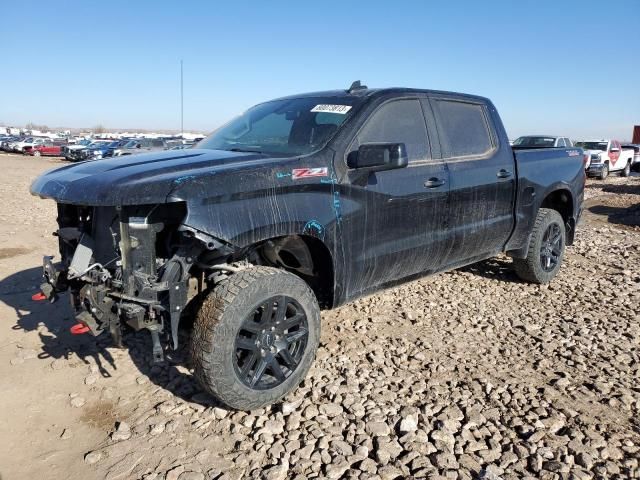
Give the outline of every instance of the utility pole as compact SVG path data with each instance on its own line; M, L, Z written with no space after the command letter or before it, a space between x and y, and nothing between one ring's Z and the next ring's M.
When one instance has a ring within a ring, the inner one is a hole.
M181 58L180 63L180 84L181 116L181 137L184 141L184 118L183 97L183 61Z

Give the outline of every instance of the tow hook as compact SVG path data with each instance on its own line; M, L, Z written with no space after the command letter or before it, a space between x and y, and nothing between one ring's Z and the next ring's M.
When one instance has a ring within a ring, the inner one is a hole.
M31 296L31 298L32 300L38 302L42 301L47 300L47 297L44 293L40 292L39 292Z
M40 292L37 293L31 296L32 301L40 302L41 301L48 300L53 304L57 299L57 295L53 287L50 283L44 282L46 283L41 284L40 288Z
M78 323L70 327L70 333L74 335L79 335L87 333L91 330L90 329L89 327L81 323Z

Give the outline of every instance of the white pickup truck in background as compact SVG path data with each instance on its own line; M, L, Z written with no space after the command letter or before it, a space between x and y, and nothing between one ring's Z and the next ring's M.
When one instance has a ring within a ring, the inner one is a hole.
M589 156L589 160L586 167L587 176L594 176L604 180L611 172L619 172L623 176L629 176L634 157L634 151L631 149L623 149L619 140L612 139L605 139L589 141L577 142L576 146L582 148Z

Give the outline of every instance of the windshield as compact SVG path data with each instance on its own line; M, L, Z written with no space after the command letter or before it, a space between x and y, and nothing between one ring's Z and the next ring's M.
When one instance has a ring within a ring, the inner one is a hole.
M32 143L34 139L31 137L27 138L23 141L26 143Z
M294 155L311 153L321 147L330 139L349 116L352 108L360 100L352 97L306 97L273 101L257 105L223 126L198 144L198 148Z
M135 148L139 141L133 140L128 142L124 145L124 148Z
M539 146L554 147L556 138L550 137L526 136L524 137L520 137L514 141L514 145L519 146Z
M606 142L578 142L577 141L576 146L582 148L586 150L599 150L606 151L608 143Z

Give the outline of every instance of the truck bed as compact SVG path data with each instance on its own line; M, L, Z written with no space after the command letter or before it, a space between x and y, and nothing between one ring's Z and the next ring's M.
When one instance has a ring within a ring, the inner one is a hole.
M507 250L523 244L528 245L528 238L536 217L535 213L542 206L542 202L550 192L558 190L567 192L574 201L570 208L571 214L577 221L582 211L583 193L586 176L584 168L584 154L583 149L572 147L532 149L514 149L514 156L517 174L517 184L515 206L515 228L507 246ZM573 230L567 232L568 245L572 242L575 224ZM516 257L524 252L512 251Z

